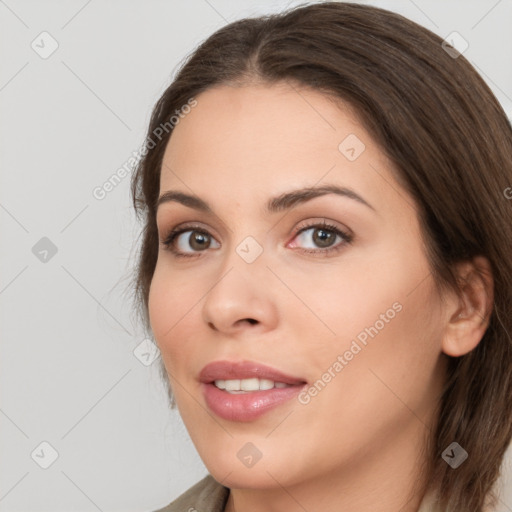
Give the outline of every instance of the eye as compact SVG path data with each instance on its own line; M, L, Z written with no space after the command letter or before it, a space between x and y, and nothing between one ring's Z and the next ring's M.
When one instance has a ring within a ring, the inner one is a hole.
M298 239L301 245L311 244L313 250L307 248L301 252L310 253L329 253L340 250L346 245L352 243L353 239L352 235L342 230L336 226L324 222L320 223L310 224L304 227L299 228L294 240ZM339 242L335 245L336 239ZM293 246L297 245L294 241Z
M212 246L212 241L218 244L216 248L221 247L206 230L198 226L183 226L172 230L166 238L161 242L165 249L170 251L177 257L192 257L197 255ZM192 252L186 250L192 248ZM181 236L187 234L189 236Z
M296 232L293 240L299 240L299 246L297 250L307 253L321 253L325 255L341 250L346 245L352 243L353 239L353 235L346 232L336 226L325 222L319 223L314 223L299 227ZM214 239L210 233L200 226L194 225L187 225L173 229L161 243L165 249L171 252L175 257L194 257L211 248L219 248L220 244ZM313 248L301 248L301 245L313 244ZM297 242L292 242L291 247L297 247Z

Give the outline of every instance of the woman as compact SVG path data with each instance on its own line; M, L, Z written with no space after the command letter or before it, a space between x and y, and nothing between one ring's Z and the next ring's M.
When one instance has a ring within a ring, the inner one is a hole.
M162 511L377 511L382 512L482 511L497 502L492 492L511 436L512 362L511 338L512 266L512 203L505 192L512 184L512 128L496 98L465 58L427 29L384 9L348 3L329 2L300 7L279 15L236 21L215 32L192 54L154 108L141 161L132 182L134 206L145 222L135 285L142 318L160 349L169 392L210 475Z

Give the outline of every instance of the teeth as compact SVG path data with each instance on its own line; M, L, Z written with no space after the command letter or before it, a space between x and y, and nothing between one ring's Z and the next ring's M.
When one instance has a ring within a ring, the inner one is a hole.
M226 387L226 381L224 380L216 380L214 383L216 387L218 387L220 389L225 389Z
M274 388L282 388L289 387L288 384L281 382L275 382L268 379L250 378L248 379L216 380L214 383L217 388L231 392L247 392L263 390L268 390Z
M257 378L253 378L249 379L244 379L240 381L240 386L238 389L245 391L250 391L259 390L259 379Z
M239 391L241 382L240 380L226 380L225 383L225 387L226 391Z
M287 386L286 384L282 383L274 383L274 381L266 379L256 379L259 380L259 389L261 390L265 390L272 389L274 386L278 388L277 384L283 384L283 386Z

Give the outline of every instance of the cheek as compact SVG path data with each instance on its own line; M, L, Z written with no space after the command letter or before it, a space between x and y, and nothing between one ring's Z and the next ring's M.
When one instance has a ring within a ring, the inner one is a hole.
M157 264L150 288L148 299L148 309L151 328L158 346L165 361L170 360L172 354L178 345L182 347L187 346L183 342L193 331L190 320L195 312L194 305L200 300L200 294L194 292L194 281L183 282L176 274L169 271L164 267Z
M302 413L313 421L315 429L323 432L325 444L330 450L346 449L343 439L350 438L355 445L363 446L373 438L378 443L413 423L421 429L421 422L427 421L430 405L437 397L439 392L432 380L439 354L434 337L438 335L437 329L430 324L431 316L419 306L430 299L424 291L416 296L400 297L401 307L388 311L388 298L383 301L367 302L363 310L357 309L358 304L354 300L344 312L347 321L339 320L335 325L338 337L326 337L314 344L310 343L303 358L307 355L314 366L311 370L307 394L301 396ZM378 319L380 313L387 314L387 321ZM390 293L389 300L396 298L396 294ZM354 309L353 318L346 313ZM345 432L345 438L339 436L339 432Z
M302 318L289 305L287 311L289 316L294 315L300 325L301 339L304 344L304 354L312 364L311 378L317 379L335 363L338 357L346 355L347 367L363 367L366 375L370 366L386 366L386 372L413 373L429 364L434 364L440 350L440 339L438 299L435 293L427 261L418 246L408 251L391 251L384 247L382 251L374 251L369 258L356 257L345 260L343 267L333 268L330 275L315 275L315 283L309 278L296 282L294 290L296 294L305 298L310 312L304 311Z
M331 350L317 355L321 362L321 371L325 372L334 365L339 355L343 357L342 366L337 366L339 377L335 378L318 403L333 413L329 421L336 421L337 414L348 413L349 417L381 418L383 424L386 417L391 422L394 415L400 421L407 421L412 409L422 418L428 409L428 404L437 391L429 387L440 353L440 332L436 304L436 298L431 279L427 279L412 293L410 284L416 280L413 274L405 274L401 281L397 279L383 279L382 294L371 290L366 297L361 294L357 297L352 296L352 302L346 311L346 321L338 321L336 330L341 334L336 344L331 344ZM323 378L319 372L316 378ZM354 311L350 316L347 311Z
M172 296L169 292L169 289L164 285L162 273L157 265L150 286L148 298L148 309L151 328L158 344L160 345L165 330L169 328L173 324L169 322L169 312L173 311L173 305L171 301Z

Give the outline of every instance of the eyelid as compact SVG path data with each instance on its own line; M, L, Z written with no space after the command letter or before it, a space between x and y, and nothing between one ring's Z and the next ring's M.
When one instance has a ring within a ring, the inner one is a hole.
M302 229L307 228L315 227L325 225L326 227L328 226L333 229L339 230L344 232L351 237L355 236L353 231L347 226L337 221L324 216L325 217L319 216L321 217L311 217L304 221L300 222L294 230L293 235L296 236Z
M205 227L201 221L183 221L185 222L180 222L174 225L174 223L170 223L172 227L168 228L164 225L161 229L157 229L159 236L160 241L163 241L167 238L174 232L182 231L187 230L194 230L206 232L208 234L218 240L217 231L209 226Z

